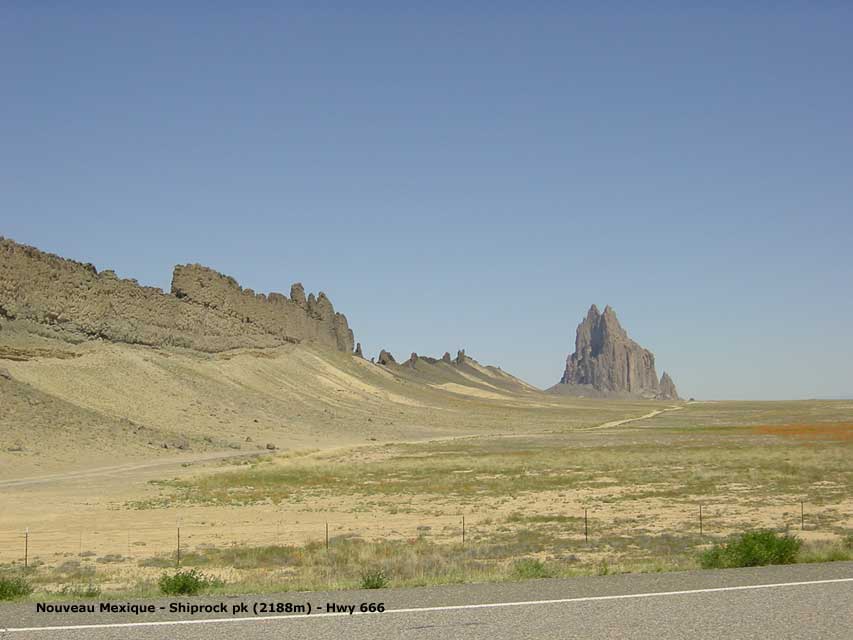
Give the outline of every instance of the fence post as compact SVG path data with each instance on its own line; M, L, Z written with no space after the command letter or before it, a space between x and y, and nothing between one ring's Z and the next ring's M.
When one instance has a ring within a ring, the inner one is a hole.
M176 568L180 569L181 555L181 548L180 525L180 520L178 520L177 525L177 545L176 564Z
M25 530L25 546L24 563L25 569L28 568L28 544L29 530L28 526Z
M704 536L703 535L703 521L702 504L700 504L699 507L699 517L700 537Z
M801 500L801 531L805 530L804 529L804 502L805 501Z
M325 546L327 552L329 548L329 532L328 523L326 520L325 525Z
M584 508L584 529L585 541L588 542L588 512L587 508Z
M465 518L464 513L462 516L462 544L464 547L466 534Z

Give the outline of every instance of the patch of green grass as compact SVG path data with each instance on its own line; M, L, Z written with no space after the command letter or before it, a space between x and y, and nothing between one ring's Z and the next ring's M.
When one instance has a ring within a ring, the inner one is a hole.
M703 552L700 557L700 562L703 568L725 568L746 567L783 564L791 564L797 561L797 556L803 542L794 536L786 535L781 535L769 530L759 530L742 534L729 542L717 544Z
M517 561L513 564L512 571L513 577L521 580L552 577L553 573L544 563L536 559L522 559Z
M846 539L840 543L826 542L816 542L804 544L797 557L797 562L811 563L824 562L847 561L853 560L853 544L848 546Z
M272 464L185 479L157 482L168 494L133 506L139 508L173 507L175 502L226 506L284 502L297 503L330 496L350 496L354 504L369 499L384 501L396 496L426 496L459 504L552 491L569 492L607 487L629 487L601 500L612 503L662 497L677 501L718 494L721 487L736 485L749 488L749 495L763 501L772 496L804 495L810 504L829 504L845 497L853 481L853 469L848 463L853 443L804 442L753 435L748 428L733 428L731 436L721 436L716 430L697 427L674 437L666 428L643 427L641 439L603 430L592 445L586 436L563 434L521 438L475 438L458 441L390 445L325 457L291 459ZM573 522L567 515L517 515L518 522ZM674 420L683 412L673 412L669 419Z
M516 558L545 551L552 551L564 549L570 543L556 535L560 532L542 528L522 528L501 530L486 537L478 538L476 544L469 546L468 551L473 557L484 559L497 559Z

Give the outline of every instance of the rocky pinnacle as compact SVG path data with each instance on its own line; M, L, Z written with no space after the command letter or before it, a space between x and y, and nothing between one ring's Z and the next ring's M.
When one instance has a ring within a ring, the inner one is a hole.
M601 312L592 304L585 318L577 327L575 350L567 359L565 371L560 383L593 390L599 394L653 397L664 399L677 399L678 395L671 377L666 373L659 379L656 372L654 355L629 338L619 321L614 310L609 305Z

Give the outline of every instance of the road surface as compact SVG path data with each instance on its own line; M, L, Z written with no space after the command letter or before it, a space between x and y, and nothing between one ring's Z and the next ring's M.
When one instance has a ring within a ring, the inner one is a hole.
M133 602L129 604L153 606L155 613L135 615L128 613L36 613L36 604L0 604L0 639L5 640L47 639L68 640L105 640L129 638L143 640L205 640L338 639L356 640L380 638L426 640L448 640L458 638L492 640L553 638L580 639L615 638L633 640L802 639L849 640L853 634L853 562L731 570L629 575L408 589L319 593L288 593L259 597L211 597ZM167 612L172 604L250 608L263 603L312 606L312 612L244 614L212 613L195 615ZM327 613L330 602L337 607L384 603L384 613Z

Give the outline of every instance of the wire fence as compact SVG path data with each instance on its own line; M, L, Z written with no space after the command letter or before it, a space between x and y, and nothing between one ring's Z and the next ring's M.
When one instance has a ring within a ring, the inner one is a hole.
M497 536L520 531L547 532L566 545L605 542L615 536L650 535L698 536L709 540L754 527L793 531L838 531L837 523L852 515L839 513L836 505L811 505L802 501L790 505L780 505L770 514L746 514L730 506L709 504L688 505L676 510L647 513L640 523L637 517L625 517L616 510L591 508L559 509L559 513L537 514L530 512L496 521L479 513L417 518L413 515L366 518L356 524L351 517L307 522L293 522L282 518L234 524L177 520L173 526L137 525L52 529L34 528L0 530L0 563L28 566L55 563L70 559L100 563L136 562L168 554L181 555L205 549L323 544L328 547L342 540L355 538L366 541L380 541L421 539L440 544L473 545L494 542Z
M149 526L53 529L0 530L0 563L20 563L25 565L71 558L107 563L125 560L135 561L163 554L217 548L297 545L320 542L328 545L345 538L358 538L369 540L409 539L415 537L426 537L438 543L447 543L461 539L461 518L454 516L432 518L422 525L409 520L383 520L381 524L367 523L364 527L328 521L310 524L287 524L281 521L219 525L207 522L178 521L174 526Z

